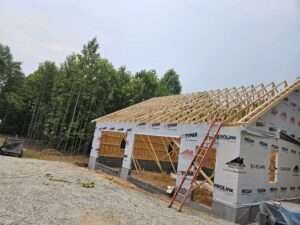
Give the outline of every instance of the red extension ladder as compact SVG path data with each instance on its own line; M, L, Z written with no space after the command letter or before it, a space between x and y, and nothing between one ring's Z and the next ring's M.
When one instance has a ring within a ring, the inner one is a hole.
M181 196L182 197L178 210L180 212L187 198L199 185L197 185L197 178L199 175L204 164L207 154L213 147L218 137L220 131L223 125L223 123L219 123L215 121L211 123L202 143L198 148L195 155L192 160L179 185L175 192L169 205L169 208L171 208L177 198L177 196ZM183 186L188 176L192 176L188 191Z

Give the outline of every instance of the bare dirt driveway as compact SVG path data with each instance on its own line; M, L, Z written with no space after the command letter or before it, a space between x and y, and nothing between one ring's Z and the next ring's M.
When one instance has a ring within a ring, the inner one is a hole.
M225 225L230 223L212 217L204 213L194 211L187 209L181 214L174 210L167 208L167 201L161 197L146 193L119 179L110 177L103 174L97 174L84 168L77 167L72 164L31 159L22 159L0 156L0 225L116 225L211 225ZM87 188L83 186L91 186L91 188Z

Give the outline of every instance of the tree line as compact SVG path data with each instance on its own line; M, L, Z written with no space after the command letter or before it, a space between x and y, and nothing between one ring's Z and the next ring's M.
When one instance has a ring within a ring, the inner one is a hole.
M57 66L54 62L48 61L41 63L35 71L27 76L22 72L21 63L14 60L9 47L0 44L0 132L13 135L20 135L43 143L64 151L77 153L86 150L91 141L95 125L90 121L98 117L156 96L163 96L181 93L181 86L178 75L173 68L169 70L159 78L155 70L144 70L134 73L127 71L125 67L116 68L106 59L100 55L98 41L94 38L86 44L80 52L69 55L61 65Z

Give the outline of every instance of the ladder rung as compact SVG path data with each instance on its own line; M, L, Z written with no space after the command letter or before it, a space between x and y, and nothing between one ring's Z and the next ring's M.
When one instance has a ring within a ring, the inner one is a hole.
M201 155L200 157L200 155L196 158L195 162L196 162L204 158L205 156L206 155Z
M205 155L208 150L209 149L202 149L204 150L197 155Z
M202 158L206 156L206 153L201 153L203 154L199 154L196 158L196 161L198 158Z
M207 153L209 149L203 149L203 151L202 151L197 155L206 155L206 153Z
M206 154L209 150L209 148L205 149L201 149L203 150L197 155L206 155Z
M200 163L204 157L201 158L199 158L199 161L198 159L196 163L198 164L196 164L198 168Z
M196 163L200 164L198 163L205 158L205 154L204 156L200 156L196 159L195 163Z
M208 147L212 144L211 143L207 143L201 146L199 147Z

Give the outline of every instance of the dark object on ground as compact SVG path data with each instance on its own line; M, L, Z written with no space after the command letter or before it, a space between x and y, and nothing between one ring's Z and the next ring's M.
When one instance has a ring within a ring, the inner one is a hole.
M258 214L257 221L259 225L299 225L300 223L300 205L298 204L286 202L265 202L260 205L260 211Z
M7 155L11 156L22 157L23 153L23 148L24 140L19 138L7 138L3 144L4 145L0 146L0 155Z

